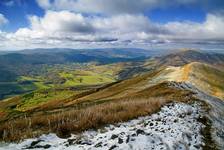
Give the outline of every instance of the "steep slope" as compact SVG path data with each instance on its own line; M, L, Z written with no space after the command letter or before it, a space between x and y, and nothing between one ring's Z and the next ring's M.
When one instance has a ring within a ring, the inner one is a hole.
M161 82L168 81L184 82L189 83L200 89L200 90L210 94L211 95L215 96L221 99L224 99L224 72L218 69L217 69L210 65L196 62L193 62L188 64L181 67L176 67L170 66L166 68L162 71L150 81L152 84L156 84Z

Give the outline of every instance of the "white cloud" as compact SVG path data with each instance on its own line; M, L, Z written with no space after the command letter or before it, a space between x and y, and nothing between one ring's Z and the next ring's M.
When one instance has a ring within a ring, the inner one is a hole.
M45 9L47 9L51 7L51 4L49 0L36 0L39 6Z
M113 14L117 14L128 13L130 14L142 12L142 11L151 9L155 8L168 7L166 6L194 3L197 1L193 0L173 0L171 4L168 0L36 0L39 5L39 6L45 9L60 10L68 10L76 12L93 13Z
M163 26L157 24L151 23L149 19L142 15L126 15L128 14L104 18L100 17L85 17L78 13L74 13L67 11L62 11L58 12L54 11L47 11L44 17L29 16L30 24L30 28L22 28L18 30L15 34L16 37L30 38L35 39L39 38L60 39L66 39L72 42L77 41L95 41L99 42L101 40L106 42L113 41L117 39L124 41L129 40L137 40L139 33L145 32L152 35L168 33Z
M193 41L194 40L224 40L224 30L221 29L224 27L224 16L209 14L208 14L204 23L186 22L171 22L166 24L165 27L171 31L174 35L173 39L188 39Z
M43 17L31 16L27 16L30 22L30 26L26 28L20 28L14 33L10 33L0 32L0 49L10 48L9 47L22 49L23 48L54 47L72 47L70 48L87 47L125 46L129 45L134 46L139 45L147 45L151 43L193 43L205 43L219 41L224 41L224 30L222 30L224 23L224 17L220 15L208 14L204 23L186 22L171 22L164 24L160 24L150 21L148 17L140 14L128 14L114 15L110 17L89 16L85 16L79 13L67 11L47 11Z
M0 13L0 26L5 24L9 22L7 18L6 19L4 15Z
M167 0L36 0L40 7L41 7L47 10L51 9L52 10L57 10L59 11L64 10L68 10L81 13L98 13L110 15L113 14L122 14L127 13L129 14L144 13L144 11L150 10L156 8L165 8L178 6L183 5L187 6L191 5L193 5L197 7L201 7L198 9L203 9L213 13L216 12L223 12L223 9L224 1L220 0L172 0L171 2Z
M29 16L29 19L31 23L31 28L34 30L44 30L50 32L77 32L82 33L89 32L93 32L94 30L90 23L88 22L88 18L84 18L81 14L76 13L72 13L68 11L62 11L58 12L52 11L47 11L44 17L42 18L40 18L36 16Z

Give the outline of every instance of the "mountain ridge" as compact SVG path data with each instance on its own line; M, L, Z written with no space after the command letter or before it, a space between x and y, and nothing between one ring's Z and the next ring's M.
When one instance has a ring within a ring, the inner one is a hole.
M157 59L159 67L160 66L181 66L187 64L191 62L198 62L211 64L217 66L221 67L223 66L220 66L224 64L224 54L218 53L209 53L201 51L191 50L184 50L186 51L181 51L176 53L165 55L167 56L158 57Z

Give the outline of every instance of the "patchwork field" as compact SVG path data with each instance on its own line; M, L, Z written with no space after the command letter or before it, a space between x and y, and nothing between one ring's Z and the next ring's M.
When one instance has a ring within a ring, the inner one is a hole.
M124 65L115 65L111 64L105 65L99 65L92 63L87 64L79 64L57 65L46 65L42 67L39 73L32 73L19 76L13 81L5 82L0 82L0 99L7 98L21 94L28 93L33 91L42 89L61 88L65 88L77 86L88 85L92 85L105 84L115 82L118 78L118 73L123 69Z

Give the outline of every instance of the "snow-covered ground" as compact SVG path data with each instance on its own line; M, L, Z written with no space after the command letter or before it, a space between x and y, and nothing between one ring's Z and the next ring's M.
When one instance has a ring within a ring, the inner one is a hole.
M170 82L170 86L175 87L179 89L189 90L195 93L196 93L196 97L203 101L204 101L209 105L210 109L205 115L212 121L211 128L212 132L211 130L212 139L215 143L218 149L220 149L224 150L224 101L208 94L200 90L194 85L188 82L183 83Z
M78 135L73 135L67 139L62 139L58 137L54 134L42 135L41 137L34 139L28 139L18 144L6 144L1 146L0 150L7 149L13 150L30 148L35 149L55 149L59 150L66 149L82 150L91 149L107 150L128 149L142 149L153 150L161 149L165 150L170 149L187 150L202 149L203 142L203 138L201 134L201 130L205 126L197 120L205 113L201 110L200 103L198 102L193 104L177 103L172 103L162 107L160 111L150 116L142 117L123 123L121 123L114 125L109 125L101 129L96 130L98 131L89 130Z

